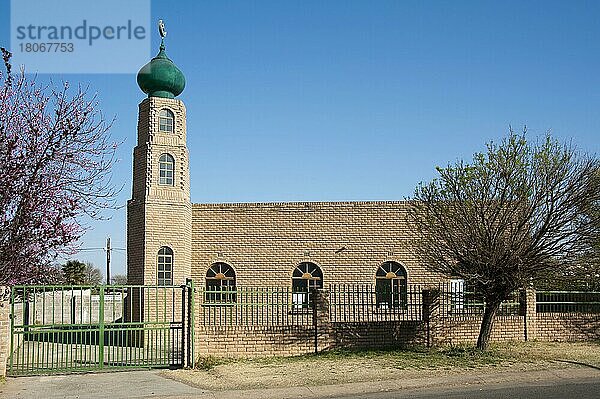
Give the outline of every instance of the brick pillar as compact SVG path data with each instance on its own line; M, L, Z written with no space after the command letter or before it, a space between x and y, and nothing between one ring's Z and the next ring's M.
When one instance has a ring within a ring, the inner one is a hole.
M0 286L0 377L5 377L10 348L10 310L8 294L11 290L7 287Z
M315 347L315 351L321 351L329 349L331 345L330 339L332 328L330 320L329 305L329 290L318 289L313 292L315 303L313 324L316 328L316 334L315 338L316 342Z
M520 307L521 305L520 313L524 318L524 340L526 341L536 339L537 335L537 326L536 296L536 292L534 288L529 288L521 290L520 295Z
M436 340L436 332L440 319L440 290L437 288L429 288L422 291L422 318L425 325L426 343L428 347L433 346Z

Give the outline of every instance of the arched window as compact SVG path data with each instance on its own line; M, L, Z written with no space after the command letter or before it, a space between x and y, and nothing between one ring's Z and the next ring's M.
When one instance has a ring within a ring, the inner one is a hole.
M159 113L159 131L162 132L166 132L170 133L174 132L174 115L170 110L166 109L162 109Z
M292 301L295 308L305 308L309 306L310 289L323 288L323 277L321 269L316 264L309 262L301 262L294 270L292 276Z
M158 250L157 282L159 286L164 286L173 285L173 252L171 248L164 246Z
M206 302L228 303L232 303L236 301L236 278L234 269L228 264L221 262L216 262L207 270L206 277L206 294L205 298Z
M396 308L406 306L407 302L407 277L405 268L401 264L392 261L388 261L379 266L376 273L376 301L377 307L384 308Z
M174 163L175 165L174 158L169 154L164 154L160 155L159 162L159 185L165 185L174 186Z

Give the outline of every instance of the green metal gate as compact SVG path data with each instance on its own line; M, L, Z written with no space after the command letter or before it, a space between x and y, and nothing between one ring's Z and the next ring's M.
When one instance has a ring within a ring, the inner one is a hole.
M180 286L14 286L11 293L11 337L7 375L12 376L138 368L176 368L191 364L193 353L193 283L189 279L187 285Z

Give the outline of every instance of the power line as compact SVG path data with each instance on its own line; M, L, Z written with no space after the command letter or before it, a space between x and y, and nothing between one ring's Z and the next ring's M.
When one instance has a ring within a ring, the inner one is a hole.
M104 251L107 249L104 247L99 247L95 248L83 248L77 249L78 252L87 251ZM119 248L111 247L111 250L126 251L126 248Z
M98 247L81 248L77 250L81 252L88 251L106 251L106 285L110 285L111 274L110 272L111 254L113 250L118 251L126 251L126 248L117 248L111 247L111 241L110 237L107 237L106 242L106 246L102 248Z

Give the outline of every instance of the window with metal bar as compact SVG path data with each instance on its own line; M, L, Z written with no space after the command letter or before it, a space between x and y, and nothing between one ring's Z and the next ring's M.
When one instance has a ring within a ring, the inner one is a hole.
M450 295L451 305L450 310L454 313L463 313L465 308L465 283L464 279L454 278L450 280Z
M159 113L159 131L161 132L165 132L170 133L174 132L174 116L173 112L167 109L162 109Z
M323 288L323 275L319 266L310 262L301 262L294 270L292 276L292 301L294 309L300 309L309 307L310 302L309 299L309 294L311 289L318 289Z
M236 278L234 269L226 263L222 262L216 262L208 268L206 275L206 289L205 302L212 303L218 303L227 304L236 302Z
M174 186L174 163L175 165L174 158L169 154L164 154L160 155L159 162L159 185L165 185Z
M379 266L376 273L376 284L375 288L376 294L376 307L386 309L405 307L407 303L407 276L405 268L401 264L392 261L388 261Z
M157 284L160 286L164 286L173 285L173 252L171 248L164 246L158 250Z

